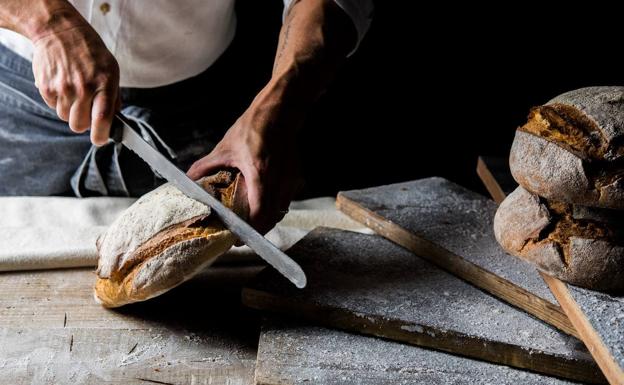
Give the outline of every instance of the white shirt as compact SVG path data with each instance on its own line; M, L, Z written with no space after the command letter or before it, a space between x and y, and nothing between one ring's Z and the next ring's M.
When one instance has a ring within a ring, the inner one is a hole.
M147 88L170 84L197 75L209 67L226 49L234 38L236 27L235 0L69 0L74 6L99 34L107 47L118 61L120 68L120 83L122 87L134 87ZM358 33L358 43L367 31L372 15L373 7L372 0L334 0L352 19ZM0 27L0 43L29 60L33 58L33 45L26 37ZM284 0L284 16L293 0Z

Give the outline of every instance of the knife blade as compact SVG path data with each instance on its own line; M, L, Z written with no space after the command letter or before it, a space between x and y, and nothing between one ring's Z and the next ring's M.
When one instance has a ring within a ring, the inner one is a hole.
M151 146L134 130L129 122L121 113L116 113L112 127L110 136L113 141L120 143L134 152L152 167L155 171L189 197L209 206L217 215L231 232L289 280L298 288L302 288L306 286L307 281L305 273L298 264L260 234L247 223L191 179L163 155Z

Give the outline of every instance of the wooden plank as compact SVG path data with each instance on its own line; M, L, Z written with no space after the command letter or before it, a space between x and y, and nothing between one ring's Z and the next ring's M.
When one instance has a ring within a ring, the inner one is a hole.
M296 289L272 269L266 269L243 290L243 303L254 308L302 318L313 323L387 338L399 341L570 379L592 382L604 381L597 367L580 341L485 293L382 237L326 228L317 228L287 252L297 260L306 272L309 284L304 290Z
M566 381L489 363L375 338L293 323L287 323L270 321L264 324L260 337L255 378L258 385L280 385L284 384L299 385L315 384L334 385L365 385L446 384L469 385L504 384L512 385L531 384L557 385L572 384Z
M461 278L571 335L578 336L574 328L533 266L507 254L501 249L494 237L492 223L497 205L489 199L444 179L436 177L372 188L338 193L337 205L339 209L378 233Z
M574 326L608 380L612 384L624 384L624 297L620 295L609 295L569 285L542 272L542 276ZM496 178L482 180L486 186L489 184L488 190L500 188L501 184L513 185L513 180L507 163L492 163L484 160L481 167L492 170L491 174L496 174ZM493 197L499 204L502 200Z
M242 284L259 272L259 268L222 268L212 269L168 293L149 301L115 310L104 309L94 301L92 291L95 277L90 269L59 270L0 273L0 384L63 383L149 384L155 381L167 384L248 384L252 384L259 329L259 319L240 304L240 291Z

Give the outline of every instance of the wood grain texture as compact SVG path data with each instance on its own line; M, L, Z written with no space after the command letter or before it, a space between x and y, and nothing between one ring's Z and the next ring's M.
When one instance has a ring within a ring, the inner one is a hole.
M580 381L597 382L603 380L597 367L581 343L575 338L564 334L519 310L506 304L431 264L383 237L325 228L317 228L287 252L305 269L310 285L303 290L296 289L272 269L266 269L243 290L243 303L253 308L302 318L317 324L373 335L471 357Z
M51 331L47 329L12 328L0 329L1 351L0 375L3 384L43 384L148 383L153 380L171 384L192 383L208 383L208 379L216 384L250 384L253 376L254 360L252 352L238 351L208 334L173 332L155 329L149 330L127 330L68 328Z
M445 384L468 385L502 384L511 385L532 384L555 385L572 384L566 381L489 363L376 338L290 322L267 321L263 326L260 337L255 378L258 385L310 385L314 384L333 385L372 385L385 384L392 385Z
M561 306L606 377L611 384L624 384L624 297L620 295L611 295L577 287L565 283L546 274L540 273ZM490 186L487 191L498 189L503 184L513 185L513 179L506 163L486 161L481 162L482 168L491 170L491 174L495 174L497 178L482 178L483 183ZM493 197L500 204L499 198Z
M240 305L240 286L258 272L258 268L223 268L211 269L173 291L153 300L112 311L102 308L93 299L94 273L89 269L82 269L0 273L0 384L147 384L154 383L177 384L252 384L259 324L258 318Z
M501 249L494 237L492 226L496 205L490 200L442 178L429 178L410 182L339 193L337 203L339 209L376 232L457 276L523 310L571 335L578 336L574 328L533 266L507 254Z

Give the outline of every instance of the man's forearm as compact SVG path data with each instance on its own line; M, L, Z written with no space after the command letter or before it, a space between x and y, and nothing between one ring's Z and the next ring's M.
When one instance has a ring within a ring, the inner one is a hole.
M223 168L238 168L244 176L248 194L250 223L259 231L264 233L271 229L284 215L299 186L296 140L297 129L301 124L310 105L325 88L348 53L356 44L356 31L350 19L332 0L301 0L292 6L282 28L271 79L255 98L249 107L230 128L224 137L210 153L193 164L187 173L195 180Z
M295 83L294 87L300 85L310 91L320 91L325 87L356 42L356 34L352 23L346 14L337 6L333 0L300 0L293 3L288 13L281 31L273 71L274 80L285 79Z
M67 0L0 0L0 27L8 29L23 35L33 41L37 40L52 33L59 32L73 28L86 22L75 8Z
M331 0L299 0L292 5L281 30L271 80L252 104L261 111L266 108L278 109L280 121L266 127L288 130L303 118L306 110L326 87L356 42L356 31L349 17Z

